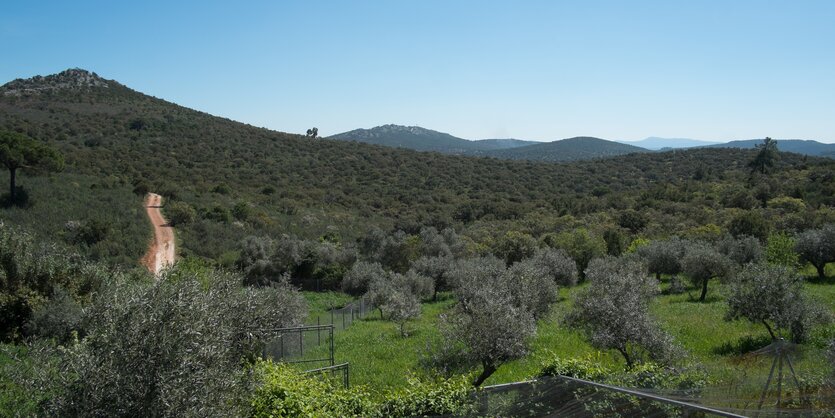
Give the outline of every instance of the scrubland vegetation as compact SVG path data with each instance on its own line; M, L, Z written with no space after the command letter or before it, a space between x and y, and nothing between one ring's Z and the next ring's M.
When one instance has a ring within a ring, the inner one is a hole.
M468 413L476 387L559 374L640 387L681 387L720 401L710 388L761 381L771 365L745 355L783 337L805 354L796 366L819 411L831 407L835 350L835 161L761 150L704 149L631 155L596 161L552 164L450 156L315 139L259 129L178 107L107 81L108 86L0 96L0 127L41 141L64 156L63 172L23 172L19 178L27 200L0 209L0 278L2 414L65 416L327 416L338 415L381 416ZM361 297L378 310L335 336L336 357L351 364L351 390L300 374L301 369L260 359L260 345L280 327L304 324L312 316ZM141 196L149 190L163 194L182 249L179 263L156 280L137 265L151 234L141 211ZM739 396L757 398L759 388L744 388Z

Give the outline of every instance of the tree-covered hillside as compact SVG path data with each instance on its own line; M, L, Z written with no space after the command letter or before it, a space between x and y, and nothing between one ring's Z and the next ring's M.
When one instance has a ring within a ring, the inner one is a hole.
M65 173L51 175L53 187L76 187L65 182L75 175L90 179L72 195L80 201L93 198L96 189L133 190L139 195L150 189L162 194L190 215L178 227L185 252L216 259L233 257L240 239L253 233L276 235L285 233L314 237L335 234L349 241L359 237L371 224L413 232L426 225L464 229L478 242L489 247L507 230L523 230L536 236L564 225L594 218L593 229L621 228L618 221L623 211L638 211L647 224L631 233L666 235L711 223L724 227L741 211L759 211L768 218L784 215L768 202L775 198L802 198L794 223L815 225L832 212L817 210L823 205L835 205L835 162L784 153L769 176L751 176L747 165L755 150L709 149L635 154L595 161L557 164L439 155L351 142L321 140L259 128L213 116L154 98L78 69L55 76L12 82L0 88L0 126L49 143L63 154L66 161ZM137 208L141 197L130 200L113 200L110 211L86 213L91 222ZM72 219L57 217L40 221L60 230Z

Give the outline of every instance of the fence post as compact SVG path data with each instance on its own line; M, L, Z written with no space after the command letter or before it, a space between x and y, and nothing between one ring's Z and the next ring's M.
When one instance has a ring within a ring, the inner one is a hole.
M299 352L300 357L303 357L303 344L304 332L301 330L299 330L299 342L300 354Z
M331 325L334 325L334 310L332 305L330 310L331 320Z
M331 325L330 330L330 360L331 366L334 366L334 360L335 356L334 351L334 327L335 326Z
M283 361L284 357L284 343L283 334L279 336L280 342L280 357Z
M346 365L345 368L345 388L348 389L349 387L349 365Z
M344 309L343 307L341 314L342 319L342 323L343 331L346 328L345 323L345 314Z
M319 327L321 326L320 321L320 317L321 316L317 315L317 345L321 345L320 336L320 334L321 328L318 328Z

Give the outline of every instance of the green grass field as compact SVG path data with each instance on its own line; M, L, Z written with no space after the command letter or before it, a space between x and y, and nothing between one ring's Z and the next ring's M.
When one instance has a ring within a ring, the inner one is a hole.
M767 358L754 358L743 354L769 344L770 340L765 327L742 320L728 322L724 318L727 307L722 284L715 280L711 285L708 300L704 303L697 302L686 293L675 295L659 294L652 306L652 312L662 325L689 354L683 363L704 369L716 387L740 386L746 397L758 392L769 371L771 360ZM335 335L336 363L350 362L351 385L366 385L375 392L404 385L410 373L420 373L419 357L427 350L428 342L439 335L437 328L438 316L455 304L453 299L447 298L437 302L423 304L423 312L420 318L407 324L409 335L405 338L400 336L396 324L374 315L356 322L346 330ZM600 352L589 345L582 335L561 325L561 319L571 305L574 295L582 286L560 290L560 298L548 316L539 322L537 334L531 343L531 351L528 356L502 365L484 384L490 385L525 380L538 373L544 359L553 353L568 358L593 355L610 368L620 368L625 365L620 355L614 352ZM813 329L811 341L802 346L804 354L794 363L798 374L806 380L819 379L827 370L821 353L823 344L835 335L835 325L826 325ZM824 281L810 279L806 285L807 291L831 310L835 310L835 275ZM726 392L720 391L712 396L727 396ZM697 291L691 288L690 293L697 297Z

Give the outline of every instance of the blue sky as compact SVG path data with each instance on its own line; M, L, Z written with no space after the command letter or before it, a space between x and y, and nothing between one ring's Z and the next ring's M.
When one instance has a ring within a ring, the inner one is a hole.
M29 0L4 4L0 13L0 82L79 66L148 94L220 116L283 131L301 132L314 125L325 135L388 123L422 126L470 139L505 137L538 140L552 140L581 135L630 140L656 136L721 140L765 137L813 139L835 143L835 1L486 1L251 1L247 2L107 1L48 2Z

